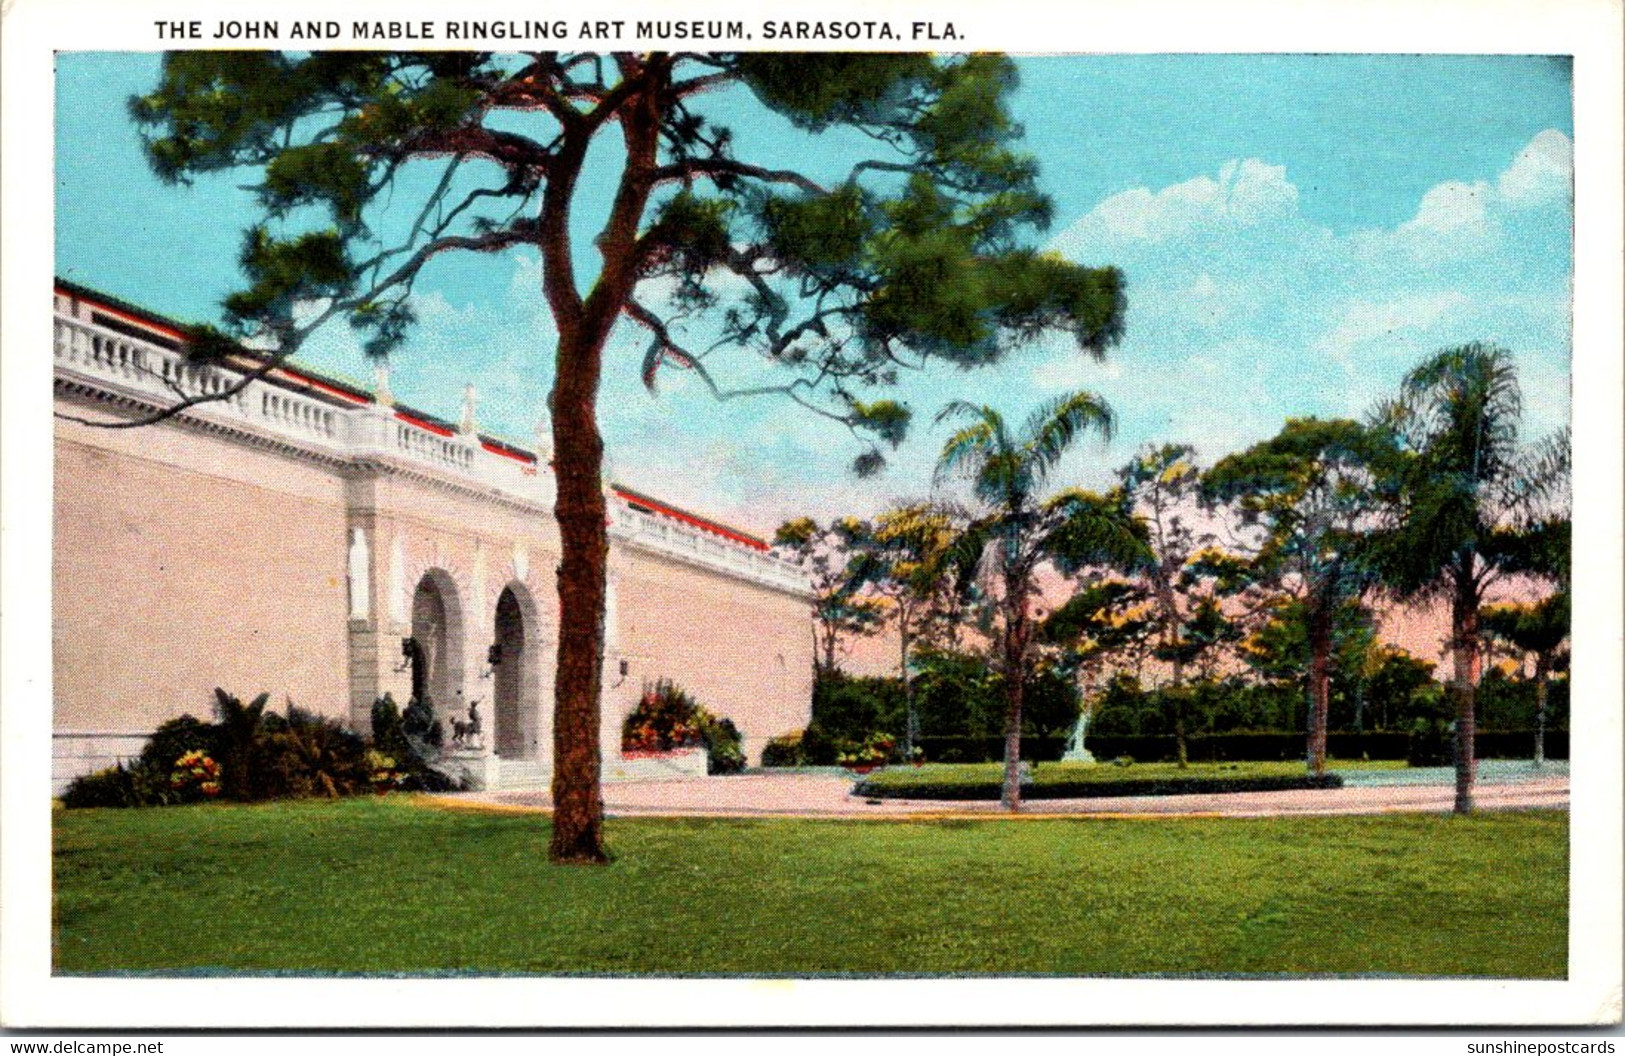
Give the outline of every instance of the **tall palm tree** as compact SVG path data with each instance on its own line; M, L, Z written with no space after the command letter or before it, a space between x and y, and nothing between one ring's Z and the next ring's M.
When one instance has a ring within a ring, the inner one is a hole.
M1524 549L1517 530L1567 502L1570 448L1565 430L1530 448L1519 447L1521 397L1512 353L1497 346L1475 343L1440 351L1413 369L1404 379L1399 399L1379 411L1378 418L1408 455L1387 484L1397 515L1379 550L1388 581L1398 597L1409 600L1449 599L1453 677L1449 688L1456 714L1456 812L1472 811L1476 690L1484 663L1480 615L1489 585L1518 567Z
M1057 398L1033 410L1018 432L1012 432L1002 413L993 408L956 401L946 406L936 420L969 420L947 440L939 458L937 480L958 476L968 481L979 510L960 539L960 549L977 557L995 607L1006 698L1004 780L1001 800L1008 811L1020 809L1020 739L1024 672L1034 628L1033 602L1038 571L1050 561L1065 569L1092 563L1104 563L1143 546L1126 517L1115 516L1113 504L1089 493L1071 489L1045 498L1046 480L1075 440L1092 431L1109 440L1115 421L1109 406L1097 395L1079 392Z

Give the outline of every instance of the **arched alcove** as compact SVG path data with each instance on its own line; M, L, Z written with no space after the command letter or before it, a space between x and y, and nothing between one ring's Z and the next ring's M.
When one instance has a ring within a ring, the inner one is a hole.
M497 648L493 673L493 697L494 746L498 755L505 758L534 758L540 755L544 630L533 596L522 583L512 582L502 590L496 606L494 622L494 643Z
M464 630L462 608L455 582L448 573L440 569L430 569L418 582L412 601L412 638L418 643L412 666L412 693L414 697L424 697L431 702L437 715L464 717L466 705L461 692L464 675Z

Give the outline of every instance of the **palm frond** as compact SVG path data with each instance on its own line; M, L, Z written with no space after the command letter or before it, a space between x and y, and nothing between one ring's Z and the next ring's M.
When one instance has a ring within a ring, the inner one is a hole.
M934 474L934 480L939 483L951 477L960 476L975 477L978 473L981 465L995 448L995 437L989 424L983 421L966 426L948 438L942 450Z
M1570 492L1572 449L1571 430L1565 427L1517 453L1496 497L1503 513L1515 522L1525 524L1555 517L1567 517L1571 504Z
M1036 478L1043 479L1049 470L1058 462L1078 436L1091 429L1099 433L1103 440L1109 441L1115 430L1115 417L1107 403L1100 397L1092 393L1080 391L1053 399L1035 409L1022 429Z

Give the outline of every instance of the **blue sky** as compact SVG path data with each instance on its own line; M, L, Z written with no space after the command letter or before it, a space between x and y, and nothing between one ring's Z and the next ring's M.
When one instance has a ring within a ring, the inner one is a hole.
M841 430L773 398L717 404L693 379L667 371L654 397L637 380L646 335L624 323L609 341L601 413L613 473L624 482L764 532L791 515L868 512L931 492L931 466L945 436L930 420L950 398L993 403L1017 416L1044 397L1083 387L1104 395L1119 416L1119 434L1109 447L1087 443L1070 456L1058 482L1099 485L1143 443L1188 440L1208 459L1273 434L1288 415L1360 415L1426 353L1471 340L1498 341L1518 356L1530 438L1568 423L1572 237L1570 68L1565 60L1509 56L1139 56L1024 57L1014 107L1056 206L1054 226L1034 241L1088 264L1115 263L1128 277L1127 337L1100 365L1055 340L973 373L944 370L906 378L894 395L916 410L916 427L883 476L858 482L845 470L857 450ZM212 320L235 282L239 233L253 215L241 172L168 188L149 175L123 101L156 83L156 55L66 52L57 59L57 273L184 320ZM518 255L437 263L418 284L420 325L391 363L397 398L454 419L466 381L479 388L481 427L527 442L551 384L551 336L535 258ZM832 136L808 141L734 92L709 103L735 130L740 155L840 172L855 143ZM342 324L310 343L302 357L315 367L370 382L370 370ZM723 376L754 377L762 368L741 358Z

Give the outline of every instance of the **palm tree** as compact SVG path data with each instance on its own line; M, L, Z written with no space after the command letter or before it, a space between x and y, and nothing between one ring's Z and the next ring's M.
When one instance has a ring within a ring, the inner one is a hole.
M1518 529L1567 501L1569 439L1565 430L1528 449L1519 446L1521 397L1511 352L1497 346L1475 343L1439 352L1413 369L1404 379L1399 399L1379 411L1378 418L1408 456L1385 484L1397 515L1381 543L1382 566L1394 594L1405 600L1448 599L1451 615L1452 693L1456 715L1456 812L1472 811L1476 690L1484 661L1480 614L1490 584L1519 567L1523 546Z
M1128 522L1113 515L1112 504L1086 492L1072 490L1044 498L1046 480L1074 441L1091 430L1108 440L1115 426L1112 412L1100 396L1079 392L1057 398L1035 409L1014 435L1002 414L993 408L956 401L946 406L936 420L969 419L967 424L947 440L939 458L937 481L956 476L967 479L980 509L960 539L961 552L976 555L995 608L1006 699L1003 804L1009 811L1019 810L1021 713L1025 666L1034 629L1033 600L1037 593L1036 574L1050 561L1066 570L1090 563L1101 563L1142 546Z

